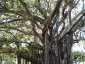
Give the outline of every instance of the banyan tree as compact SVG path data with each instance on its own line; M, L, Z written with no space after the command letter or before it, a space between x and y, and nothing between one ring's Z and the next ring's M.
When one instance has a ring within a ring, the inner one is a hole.
M72 46L74 43L79 41L79 35L82 39L83 37L81 35L83 29L84 31L85 17L84 19L85 13L84 4L84 0L80 1L82 0L1 0L0 5L0 19L1 17L0 26L0 30L1 32L5 32L5 34L9 34L7 36L10 34L10 38L8 37L4 37L7 39L5 40L1 39L0 42L5 42L3 45L7 44L8 46L11 43L15 44L17 47L17 52L18 64L21 64L21 58L25 59L26 60L25 64L27 64L29 61L32 64L73 64L71 54L71 50ZM24 43L27 45L23 48L24 47L20 47L22 43ZM9 42L8 45L6 42ZM81 29L82 27L82 31Z

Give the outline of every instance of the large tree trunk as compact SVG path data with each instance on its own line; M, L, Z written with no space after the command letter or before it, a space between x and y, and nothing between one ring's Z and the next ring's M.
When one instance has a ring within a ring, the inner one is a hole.
M73 33L71 31L65 36L63 36L65 37L59 40L58 37L60 36L54 37L53 33L52 35L52 30L54 29L51 29L47 31L44 33L44 39L43 37L44 41L44 64L64 64L62 63L67 64L72 64L71 55L71 49L73 41ZM49 33L50 33L50 34L49 35Z

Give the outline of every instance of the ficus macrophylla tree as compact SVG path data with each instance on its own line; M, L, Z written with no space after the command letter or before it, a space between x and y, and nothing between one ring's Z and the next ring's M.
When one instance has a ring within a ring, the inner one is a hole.
M0 31L3 33L5 32L7 40L2 42L9 42L15 44L19 53L17 54L18 60L18 64L21 64L20 59L22 58L28 61L25 62L31 62L31 64L72 64L71 52L71 48L74 42L80 40L74 35L77 34L77 30L81 29L84 25L85 24L84 19L85 12L84 7L84 1L76 0L28 0L30 1L26 0L1 0L0 5L1 18L0 27ZM83 7L79 12L79 5L81 1L83 3L82 6ZM22 47L21 44L24 43L27 45L24 47ZM80 36L82 37L81 34ZM1 35L3 36L3 34ZM10 33L10 37L9 35ZM75 11L76 10L78 11Z

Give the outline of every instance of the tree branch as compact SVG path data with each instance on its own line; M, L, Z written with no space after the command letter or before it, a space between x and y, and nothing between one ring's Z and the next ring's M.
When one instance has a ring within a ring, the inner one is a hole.
M23 5L23 6L26 10L28 14L28 15L32 16L31 15L30 11L29 11L27 6L26 3L25 3L21 0L18 1Z
M56 4L56 6L53 11L51 15L46 21L43 28L43 32L45 32L48 28L48 27L50 24L54 16L59 13L59 10L62 0L58 0Z
M44 22L45 20L37 16L33 16L34 17L32 18L38 22L40 22L40 24L44 24Z
M0 10L1 14L3 12L14 13L21 16L23 15L13 10L10 10L0 4L0 5L2 8Z
M0 22L0 25L8 23L11 23L16 21L17 22L23 20L22 18L20 19L14 19L4 22Z
M64 30L60 36L59 40L60 40L71 31L72 31L72 30L74 27L75 26L79 23L85 14L85 10L76 21L70 26L68 25Z
M31 33L33 32L28 33L30 32L26 32L15 27L0 27L1 28L8 29L6 28L18 31L26 35L35 35ZM8 30L2 30L0 31L5 31L6 32Z
M23 54L19 54L19 57L29 61L34 64L41 64L41 61L38 60L32 57L29 57L28 55L21 53Z
M84 11L82 10L71 20L73 21L77 18L82 14L83 14Z
M42 42L42 39L38 33L36 31L34 27L33 29L34 35L37 36Z

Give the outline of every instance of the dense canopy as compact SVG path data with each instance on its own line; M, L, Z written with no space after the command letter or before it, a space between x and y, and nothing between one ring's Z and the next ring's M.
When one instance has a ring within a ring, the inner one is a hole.
M74 43L78 43L79 40L85 39L84 34L85 36L85 28L84 30L85 24L85 17L84 19L85 13L84 4L84 0L80 1L82 0L0 0L0 50L1 48L0 53L15 53L17 56L18 60L18 64L21 64L20 59L22 58L26 60L26 63L29 62L32 64L63 64L61 63L68 64L72 64L71 52L71 48Z

